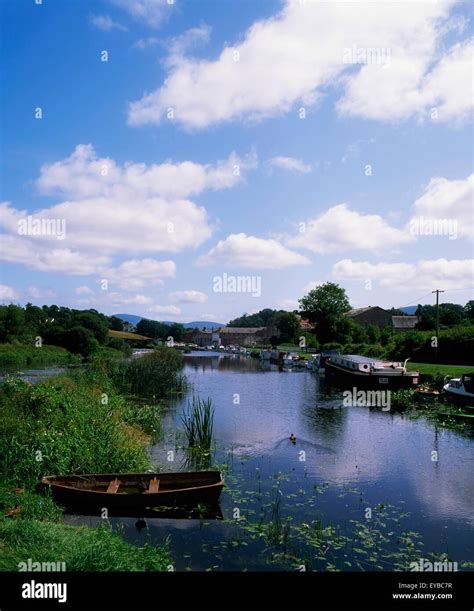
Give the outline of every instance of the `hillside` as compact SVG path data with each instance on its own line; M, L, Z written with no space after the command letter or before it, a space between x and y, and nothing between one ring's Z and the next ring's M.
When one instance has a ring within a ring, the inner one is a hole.
M180 323L186 328L204 328L202 327L210 328L214 328L221 327L225 326L225 323L218 322L212 321L193 321L186 323ZM136 315L130 314L115 314L114 316L123 320L131 323L135 325L144 317ZM169 325L173 324L173 321L159 321L165 324Z

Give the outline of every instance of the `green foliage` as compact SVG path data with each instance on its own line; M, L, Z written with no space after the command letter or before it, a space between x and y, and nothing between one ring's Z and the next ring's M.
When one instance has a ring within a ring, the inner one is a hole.
M185 391L187 387L185 378L182 372L182 355L176 350L166 347L157 347L154 352L135 358L111 362L107 366L107 374L120 391L139 396L153 397L159 400Z
M18 379L7 379L0 387L0 482L33 489L45 474L102 472L139 471L149 467L149 462L145 449L147 438L141 430L126 423L132 421L131 411L133 407L122 397L115 392L111 383L99 371L78 371L72 376L56 377L33 385Z
M133 351L129 344L124 340L120 338L114 337L109 337L107 340L107 347L121 352L124 356L131 356Z
M400 411L412 408L414 404L415 400L415 391L410 389L401 389L391 393L391 408Z
M343 337L349 334L351 327L351 322L347 318L343 317L344 313L350 310L350 305L345 290L337 284L328 282L310 291L306 296L299 300L302 315L310 321L316 324L316 335L318 339L322 344L332 341L348 341Z
M246 314L229 322L228 326L233 327L266 327L270 329L270 344L275 346L279 343L293 342L296 341L300 334L300 320L298 315L292 312L267 308L253 314Z
M2 543L2 553L0 557L0 571L18 571L18 564L30 558L34 562L64 562L67 571L166 571L170 563L169 551L164 546L156 547L147 542L142 548L126 543L119 534L115 533L107 523L100 527L68 526L63 524L20 519L10 520L0 518L0 539Z
M124 324L117 317L109 317L92 309L81 311L53 305L40 308L29 303L23 308L14 304L0 306L0 342L19 343L33 345L36 337L42 337L43 343L63 347L73 353L89 357L97 351L99 345L103 345L106 341L109 328L122 329Z
M438 361L447 364L457 364L474 365L474 325L462 325L448 329L441 330L438 341ZM386 350L387 357L399 360L410 358L415 361L424 362L436 362L436 353L433 340L434 332L414 330L394 335Z
M62 347L44 345L40 347L35 347L34 344L30 345L14 344L0 344L0 366L5 367L18 367L31 366L54 365L66 365L72 363L77 363L81 361L80 357L71 354Z
M188 443L188 448L205 452L209 452L211 446L213 434L213 428L214 410L211 399L203 400L199 398L193 397L192 403L188 403L187 411L182 413L181 417Z

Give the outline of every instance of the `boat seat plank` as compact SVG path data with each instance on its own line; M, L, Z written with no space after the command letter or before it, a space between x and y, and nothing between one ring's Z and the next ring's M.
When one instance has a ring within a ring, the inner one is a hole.
M115 479L111 481L107 489L107 493L116 493L118 490L121 482L117 479Z
M155 477L154 478L150 480L149 485L147 492L150 493L158 493L160 482L160 480Z

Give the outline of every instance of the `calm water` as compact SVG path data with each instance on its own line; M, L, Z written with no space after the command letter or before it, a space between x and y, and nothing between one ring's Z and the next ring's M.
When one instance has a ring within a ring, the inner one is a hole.
M424 419L412 420L402 415L363 407L342 407L342 392L324 388L324 379L305 371L282 371L249 358L205 353L185 356L185 371L192 388L187 398L168 407L164 414L164 436L151 450L153 463L168 471L184 469L186 456L178 446L183 444L179 415L192 393L203 398L211 397L215 408L215 465L224 468L227 487L220 498L224 520L147 519L147 528L136 529L136 518L113 519L114 524L121 523L126 540L140 544L148 540L159 544L168 536L175 570L294 570L304 565L310 569L392 569L397 563L429 556L430 552L445 553L457 563L474 559L474 484L474 439L461 433L438 429ZM68 517L72 523L97 523L96 518ZM297 437L295 445L288 439L292 433ZM433 450L437 452L438 461L432 461Z

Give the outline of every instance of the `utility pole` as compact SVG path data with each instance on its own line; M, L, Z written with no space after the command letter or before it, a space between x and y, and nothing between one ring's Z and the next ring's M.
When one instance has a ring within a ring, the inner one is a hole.
M436 360L438 360L438 352L439 330L439 293L443 293L446 291L437 289L433 291L432 292L432 293L436 293L436 346L435 348Z

